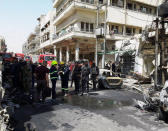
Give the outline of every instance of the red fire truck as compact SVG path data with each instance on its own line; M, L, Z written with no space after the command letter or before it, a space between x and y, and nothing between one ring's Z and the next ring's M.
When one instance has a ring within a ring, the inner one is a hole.
M44 63L42 62L47 61L48 66L51 66L51 62L54 60L56 60L56 56L52 54L41 54L40 56L39 54L38 62L40 63Z

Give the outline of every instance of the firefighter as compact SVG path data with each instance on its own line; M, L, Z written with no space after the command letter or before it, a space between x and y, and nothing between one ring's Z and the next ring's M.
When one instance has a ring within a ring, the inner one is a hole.
M89 79L90 69L87 61L85 62L84 63L82 67L81 74L82 87L82 91L81 95L83 95L83 94L86 90L87 88L87 94L89 91Z
M55 100L56 98L56 84L58 77L58 66L56 65L58 65L57 61L52 61L51 65L52 65L49 71L50 75L50 77L52 84L52 99Z
M70 71L68 66L66 66L64 62L60 62L60 67L59 71L60 69L59 74L61 77L61 82L62 90L62 94L63 96L67 96L68 94L68 87L69 75Z

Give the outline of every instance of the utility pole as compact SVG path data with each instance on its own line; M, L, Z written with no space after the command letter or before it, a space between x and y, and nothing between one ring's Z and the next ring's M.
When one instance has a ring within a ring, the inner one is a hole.
M96 45L95 50L96 48L95 53L95 63L97 67L98 65L98 36L96 36ZM98 30L99 26L99 2L97 2L97 23L96 27Z
M162 36L161 49L161 53L160 57L162 58L160 58L161 62L160 65L162 66L160 67L165 66L165 51L164 40L165 30L165 26L164 28L165 24L164 19L163 17L161 20L162 29L161 27L161 36L162 34L161 38ZM162 82L161 82L163 86L165 82L165 77L164 70L163 68L161 72L162 72L162 76L161 79L162 77Z
M159 30L158 27L159 21L158 14L158 10L157 8L157 13L156 24L156 28L155 41L155 83L154 81L155 90L157 90L158 78L158 34Z
M104 40L103 49L104 49L102 57L102 67L104 70L105 65L105 61L106 49L106 39L107 25L107 20L106 22L107 16L107 2L105 5L105 14L104 27Z

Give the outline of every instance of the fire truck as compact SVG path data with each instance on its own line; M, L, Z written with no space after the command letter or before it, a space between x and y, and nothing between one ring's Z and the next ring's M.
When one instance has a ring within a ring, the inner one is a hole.
M42 64L44 61L47 61L48 66L51 66L51 62L54 60L56 60L56 56L52 54L41 54L40 56L39 54L38 62Z

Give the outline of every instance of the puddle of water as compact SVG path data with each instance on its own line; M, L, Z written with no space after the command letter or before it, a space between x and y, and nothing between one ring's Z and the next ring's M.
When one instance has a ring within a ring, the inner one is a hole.
M77 106L88 109L92 110L92 109L96 110L116 108L118 107L127 106L131 105L131 103L126 101L117 101L109 99L105 99L92 97L88 96L71 96L67 97L64 101L64 102L73 106Z

